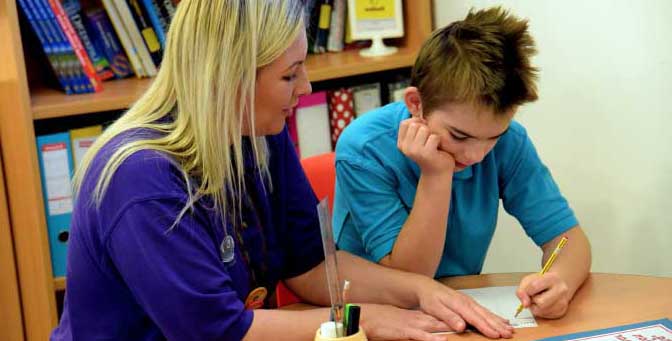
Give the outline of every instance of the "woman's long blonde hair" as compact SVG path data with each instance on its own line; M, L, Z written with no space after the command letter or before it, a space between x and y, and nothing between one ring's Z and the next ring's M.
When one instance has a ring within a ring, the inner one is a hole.
M264 137L255 137L254 98L257 69L272 62L290 46L304 26L303 7L300 0L182 0L168 31L164 57L158 74L149 88L131 108L102 134L87 153L77 171L73 181L76 194L80 191L84 177L95 155L116 136L133 129L148 129L159 133L154 137L132 140L121 144L113 153L101 172L92 195L92 203L99 206L115 172L122 162L132 154L141 150L155 150L171 157L181 168L190 199L175 222L201 197L210 196L223 219L232 218L235 222L241 211L241 197L245 190L243 179L244 159L242 143L244 130L249 132L253 152L259 171L268 176L266 143ZM243 113L250 116L243 120Z

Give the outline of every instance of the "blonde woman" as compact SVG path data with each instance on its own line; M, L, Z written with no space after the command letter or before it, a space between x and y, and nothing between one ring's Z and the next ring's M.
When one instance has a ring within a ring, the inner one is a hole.
M87 155L75 177L77 197L73 217L68 258L67 289L62 319L52 335L52 340L240 340L287 340L310 339L319 325L330 317L326 307L303 311L287 311L252 308L269 308L268 292L281 280L307 302L317 305L329 304L315 197L303 173L283 124L298 97L311 91L303 63L306 57L306 40L301 1L183 0L170 27L163 64L151 87L127 113L106 130ZM338 253L341 276L352 281L351 301L371 303L363 305L362 326L371 337L386 339L411 338L421 340L440 339L430 331L464 328L468 322L492 337L510 337L512 330L506 323L467 298L423 276L388 269L344 253Z

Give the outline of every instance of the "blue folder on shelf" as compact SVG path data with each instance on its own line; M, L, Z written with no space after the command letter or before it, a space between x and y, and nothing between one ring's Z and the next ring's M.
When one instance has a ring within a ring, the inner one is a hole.
M69 132L39 136L37 140L38 156L47 224L50 249L53 273L55 277L65 276L66 270L67 240L68 242L73 204L73 197L71 179L73 172L72 151Z

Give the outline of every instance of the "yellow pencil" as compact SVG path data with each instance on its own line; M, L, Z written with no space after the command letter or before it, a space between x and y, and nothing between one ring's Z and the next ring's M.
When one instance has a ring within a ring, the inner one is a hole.
M546 262L542 269L539 273L541 275L545 274L550 268L560 252L565 245L569 239L565 236L563 236L558 244L547 261ZM523 309L524 308L522 304L522 302L518 307L514 316L514 318L518 316Z

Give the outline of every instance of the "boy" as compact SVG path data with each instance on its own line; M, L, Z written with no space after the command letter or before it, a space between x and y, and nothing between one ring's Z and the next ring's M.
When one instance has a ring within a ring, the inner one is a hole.
M523 126L512 120L519 106L537 99L536 85L537 71L530 63L530 57L536 52L533 40L527 30L527 21L519 19L498 7L469 13L466 18L434 32L421 49L412 72L410 87L405 90L403 102L394 103L370 112L350 125L340 138L336 150L337 181L334 205L334 222L336 239L340 248L386 266L435 277L480 274L496 224L499 200L503 201L504 208L519 220L528 236L543 250L542 263L548 258L563 235L569 237L570 242L549 271L543 275L529 275L522 280L517 293L523 305L539 317L558 318L565 314L570 300L587 276L591 264L590 246L574 214L536 152Z

